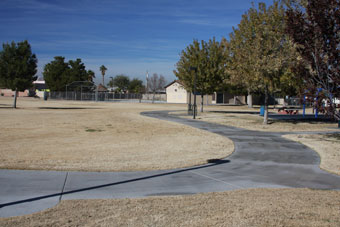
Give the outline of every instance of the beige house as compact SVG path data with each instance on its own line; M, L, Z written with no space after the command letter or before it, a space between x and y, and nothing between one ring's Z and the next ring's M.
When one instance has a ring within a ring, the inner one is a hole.
M190 97L191 99L191 104L195 103L194 102L194 95L189 92L186 90L181 82L177 80L175 80L166 86L165 85L166 95L166 101L169 103L189 103ZM204 95L203 98L203 104L205 105L218 104L223 104L242 105L246 104L246 97L244 96L236 96L226 93L219 93L215 92L211 95ZM202 99L201 95L196 95L196 102L199 106L200 103L201 105Z
M165 86L166 92L166 101L169 103L188 103L188 97L187 99L188 93L184 87L179 81L176 80Z
M182 85L180 81L176 80L169 84L165 87L166 91L166 101L169 103L181 103L188 104L191 97L191 102L193 105L194 101L194 95L189 92L187 92L183 85ZM214 92L213 94L209 95L204 95L203 100L203 104L205 105L218 104L234 104L239 105L246 104L246 97L244 96L235 96L230 94L224 93L220 93ZM196 102L198 105L201 104L202 99L201 95L196 95Z
M185 104L189 103L190 97L192 105L194 102L194 95L187 91L181 83L180 81L176 80L169 84L165 87L166 91L166 99L167 103L181 103ZM203 100L203 104L208 105L213 104L213 95L204 95ZM200 95L196 95L196 102L197 104L201 104L201 97Z

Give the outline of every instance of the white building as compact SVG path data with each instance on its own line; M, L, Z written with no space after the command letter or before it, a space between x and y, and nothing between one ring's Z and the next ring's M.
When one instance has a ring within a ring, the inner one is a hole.
M187 103L187 99L188 93L184 87L179 81L176 80L172 82L165 87L166 91L167 101L169 103Z
M191 96L191 103L193 103L194 97L194 95L187 92L183 85L182 85L180 81L176 80L165 86L166 92L166 97L167 103L185 103L183 104L189 103L190 98ZM233 105L245 104L246 102L245 96L235 96L230 94L224 93L219 93L215 92L212 94L208 95L204 95L203 100L204 105L219 104L235 104ZM202 100L201 94L196 96L197 104L201 104Z

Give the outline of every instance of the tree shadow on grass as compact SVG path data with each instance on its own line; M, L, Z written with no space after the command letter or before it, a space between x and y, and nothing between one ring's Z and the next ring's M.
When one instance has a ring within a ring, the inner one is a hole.
M44 109L59 110L70 110L85 109L102 109L100 108L95 108L79 107L40 107L37 109Z
M294 124L303 123L317 124L324 123L335 123L335 121L327 116L321 115L316 118L315 119L315 115L308 114L308 115L303 116L302 114L294 115L287 115L273 114L269 116L270 120L274 122L286 122Z
M292 115L288 115L272 113L269 113L268 118L268 125L274 124L277 123L284 123L282 122L294 124L305 123L315 124L330 123L336 123L334 120L324 115L319 115L316 119L314 114L306 114L304 117L302 114ZM254 115L258 115L261 113L257 111L208 111L212 113L231 114L241 114L248 115L246 114ZM227 116L230 117L237 118L237 116ZM257 123L259 122L255 122L253 123Z
M326 136L337 140L340 141L340 133L333 133L335 134L324 135Z
M258 114L261 112L257 111L209 111L208 112L214 113L218 113L233 114Z
M13 108L13 105L7 104L0 104L0 108L7 109Z

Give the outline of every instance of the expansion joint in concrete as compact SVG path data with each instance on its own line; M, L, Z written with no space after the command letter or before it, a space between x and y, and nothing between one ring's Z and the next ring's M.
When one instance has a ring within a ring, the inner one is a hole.
M235 184L232 184L222 180L212 177L208 176L204 174L199 173L194 171L190 171L190 172L203 177L208 178L215 181L220 182L221 182L228 185L238 189L244 189L244 188Z
M65 178L62 189L61 194L60 192L59 203L61 201L65 188L68 176L68 172L66 172Z

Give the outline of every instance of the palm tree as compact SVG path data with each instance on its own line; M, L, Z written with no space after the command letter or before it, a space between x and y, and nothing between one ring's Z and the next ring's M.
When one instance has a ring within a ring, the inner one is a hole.
M102 72L102 76L103 82L102 80L103 83L102 83L104 87L104 80L105 73L107 69L103 64L100 68L101 74Z
M95 79L95 74L92 70L88 70L88 81L93 82L94 77Z

